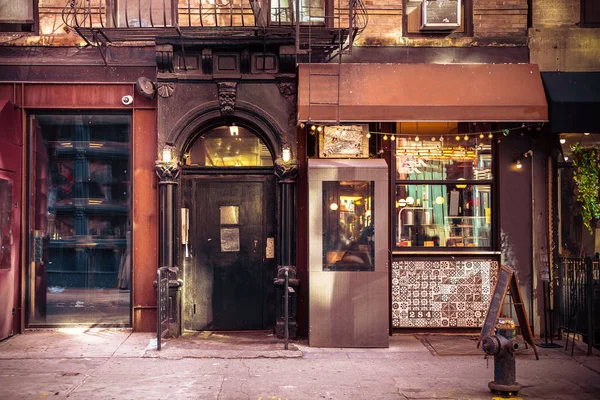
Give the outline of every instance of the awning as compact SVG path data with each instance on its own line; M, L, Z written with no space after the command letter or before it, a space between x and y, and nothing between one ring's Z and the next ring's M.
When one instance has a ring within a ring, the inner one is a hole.
M548 99L551 131L558 133L565 132L565 133L600 132L600 120L599 116L600 108L600 72L542 72L542 78Z
M331 122L350 122L389 121L524 121L539 122L548 120L548 109L538 65L527 64L341 64L299 64L298 121Z

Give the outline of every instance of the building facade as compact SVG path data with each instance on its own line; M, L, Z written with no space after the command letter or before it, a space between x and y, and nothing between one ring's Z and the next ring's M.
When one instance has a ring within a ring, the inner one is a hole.
M11 211L12 225L11 275L1 278L15 288L14 300L2 298L14 321L3 337L28 327L85 324L131 326L139 332L156 329L156 296L153 284L158 266L171 268L181 299L174 302L175 325L186 330L280 329L282 320L280 282L286 269L295 288L290 332L307 337L315 345L386 346L381 334L407 328L480 329L500 263L517 269L533 329L540 332L541 277L550 257L549 189L542 184L552 173L548 106L538 66L530 62L528 44L536 9L526 0L498 2L489 0L383 1L212 2L205 1L139 2L100 1L67 3L42 0L18 3L4 24L0 52L0 91L5 107L20 114L8 140L21 151L2 150L3 159L17 155L7 171L21 199Z

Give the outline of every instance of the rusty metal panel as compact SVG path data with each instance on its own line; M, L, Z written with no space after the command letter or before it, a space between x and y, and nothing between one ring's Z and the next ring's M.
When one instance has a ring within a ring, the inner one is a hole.
M133 114L133 215L133 302L135 311L133 328L137 331L154 331L156 327L156 310L148 307L156 305L156 291L153 284L158 266L158 246L157 241L158 220L156 178L154 169L157 152L156 129L156 112L152 110L135 110Z
M533 64L318 64L301 64L299 68L298 119L304 121L332 122L337 120L339 102L339 118L341 122L372 121L548 121L548 107L538 67ZM339 71L339 98L338 93L338 67Z
M131 109L132 105L123 105L122 98L127 95L133 96L135 87L131 84L108 85L102 84L29 84L25 86L24 107L65 108L92 108Z
M389 343L389 323L388 290L389 269L387 248L388 244L388 213L384 211L388 206L388 167L384 160L378 159L356 160L321 160L311 159L308 163L309 189L309 317L310 323L309 342L311 346L326 347L387 347ZM374 217L375 240L374 257L375 263L373 271L323 271L323 208L322 201L323 185L324 181L370 181L375 183L373 209L377 211Z

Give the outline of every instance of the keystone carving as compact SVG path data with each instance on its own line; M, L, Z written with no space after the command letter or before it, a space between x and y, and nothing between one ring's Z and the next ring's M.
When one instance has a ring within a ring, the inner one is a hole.
M234 112L237 92L237 82L218 82L218 94L220 109L222 115L229 115Z

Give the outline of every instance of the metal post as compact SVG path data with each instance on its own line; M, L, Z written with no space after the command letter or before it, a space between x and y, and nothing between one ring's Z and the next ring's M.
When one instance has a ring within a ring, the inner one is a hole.
M284 302L284 315L285 321L284 320L285 343L285 349L288 350L289 334L289 267L285 267L285 280L284 289L285 293Z
M162 302L160 284L162 276L161 275L161 271L160 267L157 271L157 350L161 351L161 339L162 335L161 322L161 309L160 309Z
M586 257L585 261L586 275L586 307L587 321L588 343L588 348L587 355L591 356L592 354L594 338L593 321L593 314L592 310L593 304L593 270L592 261L590 257Z

